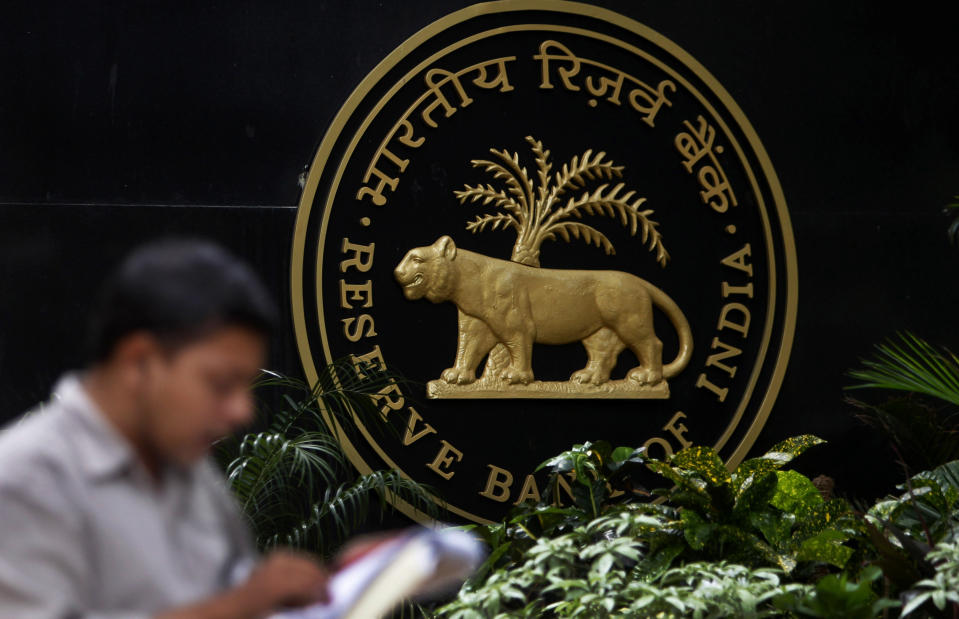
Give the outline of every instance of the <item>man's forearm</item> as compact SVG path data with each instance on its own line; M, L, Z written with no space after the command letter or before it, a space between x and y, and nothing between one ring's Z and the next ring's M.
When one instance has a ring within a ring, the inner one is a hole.
M177 609L169 610L158 615L153 619L258 619L268 616L273 609L262 597L254 595L248 586L242 585L216 596L195 604Z

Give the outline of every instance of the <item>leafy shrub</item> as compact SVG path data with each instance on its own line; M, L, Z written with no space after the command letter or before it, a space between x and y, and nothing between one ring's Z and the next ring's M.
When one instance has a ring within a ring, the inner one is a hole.
M803 585L783 583L784 573L774 568L755 569L730 563L692 563L662 571L650 569L643 561L645 546L641 539L643 532L664 526L664 522L637 509L625 509L611 516L602 516L561 535L537 539L525 554L525 561L495 571L482 581L468 583L460 592L456 600L438 611L438 616L454 619L470 619L482 617L586 617L637 616L762 617L776 613L771 601L776 597L803 589Z
M855 609L867 599L870 608L888 605L872 593L873 573L850 588L848 580L836 581L837 596L830 597L830 580L820 590L797 581L803 565L812 578L814 568L858 570L855 547L864 536L862 524L844 500L825 500L809 479L794 471L780 470L808 448L823 442L814 436L802 436L779 443L766 455L745 461L730 473L712 448L690 447L664 461L646 458L641 449L613 448L606 442L584 443L542 463L551 474L541 503L518 506L502 523L476 528L492 546L488 562L460 592L456 600L439 610L439 616L466 619L473 617L605 616L767 616L778 612L775 599L791 600L793 612L843 603ZM640 482L651 473L673 485L648 492ZM574 504L563 507L553 503L564 483L569 488ZM661 503L650 502L651 497L666 499Z
M365 419L367 427L375 428L380 418L372 397L394 378L381 373L370 372L361 377L350 363L340 361L322 370L320 379L313 388L300 380L267 372L255 386L256 395L273 388L279 391L280 408L271 412L261 402L256 413L256 429L220 442L216 454L227 474L228 482L251 526L260 550L278 546L300 548L329 557L342 542L368 523L373 505L379 505L380 521L392 510L386 498L395 494L425 513L436 516L438 509L426 488L392 470L381 470L358 476L338 442L344 428L353 425L353 416Z
M899 606L899 602L879 597L874 590L875 583L882 577L882 571L877 566L869 566L860 573L858 580L850 580L847 574L832 574L824 576L813 586L801 591L801 595L792 592L777 599L775 604L783 610L787 610L797 615L807 617L857 619L868 619L879 616L886 609Z
M730 473L714 450L707 447L690 447L673 456L668 463L651 460L646 465L675 485L654 492L676 507L683 535L681 548L669 551L688 560L732 560L753 566L777 566L789 574L802 562L826 563L844 569L855 551L843 543L853 537L859 527L848 503L840 499L825 500L809 479L797 472L779 470L808 448L824 441L812 436L801 436L780 443L762 457L746 460Z
M848 386L848 390L876 389L901 395L877 404L851 399L846 400L859 410L857 418L882 433L889 441L907 472L932 468L959 457L959 358L947 348L935 346L908 331L877 345L873 356L861 361L862 367L848 373L855 383Z
M932 578L921 580L915 584L915 589L903 596L908 600L902 611L903 618L925 604L931 603L940 611L944 611L950 603L953 608L953 617L959 612L959 542L939 543L928 555L929 560L935 564L935 574Z

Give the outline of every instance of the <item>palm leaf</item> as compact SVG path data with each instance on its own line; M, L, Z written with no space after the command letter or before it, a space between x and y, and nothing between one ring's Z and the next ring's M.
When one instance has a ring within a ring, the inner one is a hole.
M505 149L501 151L490 149L490 153L496 156L501 162L486 160L471 160L471 164L475 167L482 167L486 172L491 173L495 179L505 181L509 192L517 201L522 209L527 215L527 220L531 215L534 201L532 184L525 168L520 165L518 156L515 152L512 156Z
M245 510L276 488L285 484L292 484L308 493L318 487L337 483L339 475L348 468L347 461L334 437L328 434L319 432L308 432L289 438L281 434L263 432L246 435L241 443L239 456L233 460L227 468L227 480Z
M565 241L570 243L571 237L579 240L580 236L587 244L592 244L603 249L607 255L611 255L615 254L614 247L607 237L591 226L577 222L561 222L551 226L548 232L543 236L543 240L553 240L558 235Z
M497 191L490 185L476 185L475 187L465 184L463 190L458 191L454 191L455 197L459 199L461 204L465 204L468 199L472 204L481 200L484 207L492 202L494 207L501 208L522 218L523 213L522 209L515 199L501 190Z
M874 404L847 397L845 401L858 409L855 418L883 434L893 445L897 455L909 471L929 469L948 461L959 459L959 414L953 406L932 406L929 399L915 397L910 395L891 398L878 404Z
M400 429L385 422L374 396L403 379L369 366L358 367L350 360L343 360L319 369L318 381L312 387L301 380L266 371L257 384L255 393L258 397L257 424L261 429L217 444L217 454L226 471L228 483L237 497L261 547L286 535L308 519L318 509L340 523L337 536L313 539L317 544L299 546L321 554L329 554L334 549L325 543L336 543L346 535L348 529L364 519L368 510L356 497L363 488L383 496L404 496L428 514L437 511L427 491L411 480L395 481L390 471L380 471L358 479L340 445L340 433L353 433L360 420L370 432L381 432L387 429L398 436ZM275 414L263 405L266 395L279 402ZM385 502L380 505L381 512L390 508ZM350 510L356 511L350 518L343 518ZM428 513L426 502L435 509ZM325 501L333 504L318 508Z
M379 505L380 522L387 513L388 498L401 498L425 514L435 516L439 508L432 499L426 487L402 476L397 470L375 471L350 482L333 487L324 492L322 498L311 505L308 516L284 532L275 533L259 541L262 548L283 545L299 548L327 548L338 545L347 538L360 526L366 523L374 501Z
M583 153L582 157L574 156L568 164L564 164L562 168L555 176L551 197L556 198L571 190L579 189L585 186L586 182L598 179L610 180L622 177L623 166L617 166L611 161L604 161L606 153L601 151L594 156L591 148Z
M947 349L937 349L921 338L909 332L905 332L876 346L877 351L873 358L862 360L863 369L850 371L849 376L861 382L846 387L850 389L875 388L916 393L936 398L959 406L959 359Z
M670 257L663 244L661 235L657 229L658 224L648 217L654 212L650 210L639 211L639 207L645 202L645 198L634 198L636 192L631 190L619 195L626 185L619 183L610 188L609 184L603 184L591 193L586 191L580 198L571 197L565 206L552 214L543 226L541 239L545 240L554 227L564 220L570 217L582 218L583 214L607 216L613 218L618 218L621 224L629 229L631 236L641 232L642 243L647 244L650 251L656 251L657 261L665 267Z
M403 385L408 382L397 373L370 366L358 367L349 359L342 359L318 369L317 382L312 388L303 380L268 372L255 385L256 389L278 388L282 391L281 402L286 405L276 412L264 408L260 415L270 419L269 430L273 432L286 433L294 426L302 430L321 429L337 437L342 429L353 427L358 423L378 433L389 432L394 438L398 432L394 426L382 423L382 416L375 396L397 384ZM297 396L292 398L290 391Z
M530 145L534 156L537 169L537 175L539 183L537 200L534 211L534 221L539 221L542 216L548 208L547 199L549 184L549 175L552 169L552 164L550 161L550 151L545 149L542 142L530 136L526 136L526 140Z
M518 231L520 228L519 222L511 215L507 214L496 214L494 215L487 215L477 216L474 220L467 223L466 229L474 233L481 232L489 225L491 230L495 230L502 225L504 230L511 227Z

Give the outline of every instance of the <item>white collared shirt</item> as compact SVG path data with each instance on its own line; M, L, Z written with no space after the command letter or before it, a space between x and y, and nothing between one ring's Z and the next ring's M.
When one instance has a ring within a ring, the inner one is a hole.
M61 379L49 404L0 433L0 617L22 619L137 618L205 599L234 584L236 573L252 563L255 555L245 523L214 464L206 458L188 470L167 469L160 485L154 482L125 439L118 434L89 399L75 375Z

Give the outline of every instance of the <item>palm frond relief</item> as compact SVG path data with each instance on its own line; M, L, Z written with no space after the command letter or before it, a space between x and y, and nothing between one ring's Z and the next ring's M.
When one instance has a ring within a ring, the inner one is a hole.
M616 220L634 236L639 234L644 245L655 254L658 263L665 268L670 257L665 248L651 209L640 210L646 199L637 195L635 190L626 190L625 183L608 182L622 178L624 168L607 159L604 151L595 153L591 149L563 164L562 168L554 174L551 153L542 143L531 136L526 136L534 157L536 185L520 161L518 153L511 154L505 150L489 149L494 158L472 160L470 164L491 174L495 180L504 182L507 189L497 189L491 184L466 185L454 194L461 204L473 203L505 211L501 213L480 215L466 224L466 229L472 232L512 228L517 234L511 260L533 266L539 266L540 246L545 241L560 238L567 242L577 238L602 249L608 255L615 254L615 249L608 237L592 226L578 221L586 215L607 217ZM591 191L584 189L592 181L608 181Z

